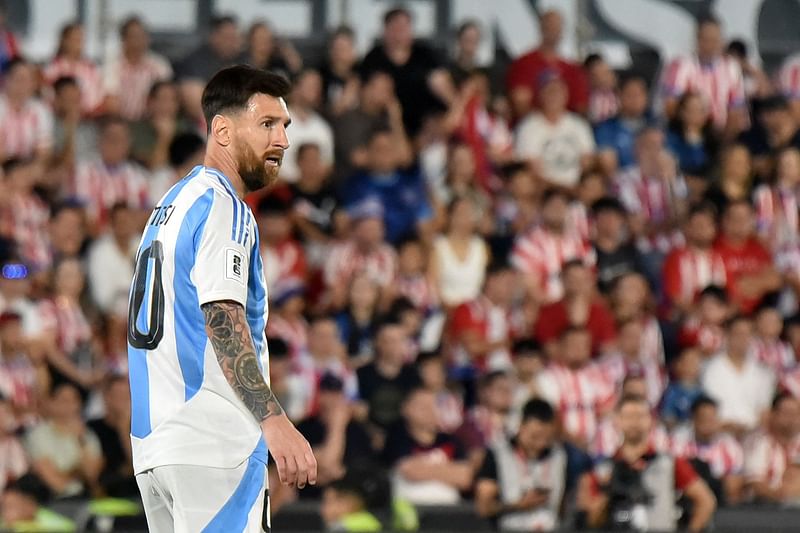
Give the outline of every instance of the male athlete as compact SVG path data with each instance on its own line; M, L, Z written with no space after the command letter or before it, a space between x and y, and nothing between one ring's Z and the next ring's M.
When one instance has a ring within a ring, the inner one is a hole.
M201 100L209 135L203 167L199 165L165 194L149 219L140 244L130 297L128 333L132 412L133 464L151 532L261 532L265 494L267 451L272 454L282 483L300 488L316 482L316 462L310 446L286 417L268 382L268 354L264 330L267 317L267 298L257 230L252 212L240 198L275 181L288 143L286 129L291 122L283 97L289 92L289 83L279 76L240 65L219 71L207 84Z

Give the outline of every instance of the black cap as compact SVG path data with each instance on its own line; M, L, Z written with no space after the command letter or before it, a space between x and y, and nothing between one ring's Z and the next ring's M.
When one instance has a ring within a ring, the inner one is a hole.
M342 392L344 388L344 384L342 380L338 377L330 373L325 373L322 377L319 382L319 391Z

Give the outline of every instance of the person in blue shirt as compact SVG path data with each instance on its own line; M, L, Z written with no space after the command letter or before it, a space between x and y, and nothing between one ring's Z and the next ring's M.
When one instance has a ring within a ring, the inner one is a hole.
M716 140L713 134L709 107L698 93L688 92L683 95L679 101L676 117L670 124L667 134L667 146L677 158L680 170L686 175L695 176L703 176L714 160L716 155Z
M673 378L664 393L661 402L661 416L663 421L668 428L673 428L682 423L686 422L691 418L692 406L696 399L704 393L700 383L701 357L699 350L695 348L687 348L680 353L673 363Z
M341 193L343 203L347 208L370 198L375 198L383 205L386 241L395 244L410 236L417 234L424 238L431 233L433 213L427 194L423 178L418 168L400 169L400 155L393 141L392 131L381 129L372 133L368 146L367 166L364 171L353 176L346 182Z
M635 164L635 139L638 133L647 125L652 123L648 110L649 103L647 83L643 77L638 75L630 75L622 80L619 91L620 108L617 115L598 124L595 128L594 133L601 164L604 170L610 175L619 169L623 169Z

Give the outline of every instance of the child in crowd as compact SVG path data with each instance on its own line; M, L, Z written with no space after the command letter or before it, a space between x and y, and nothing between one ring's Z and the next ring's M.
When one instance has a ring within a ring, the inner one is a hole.
M760 362L773 371L778 377L795 366L795 355L791 347L782 337L784 325L783 317L776 307L766 304L756 310L755 321L755 338L754 347L757 358Z
M436 415L439 421L440 432L452 433L462 425L464 417L463 399L447 385L446 365L443 356L437 352L424 352L419 355L416 362L416 367L424 388L436 393Z
M696 310L685 322L679 334L679 341L682 347L698 347L704 359L713 356L723 347L724 337L724 324L730 314L729 299L724 288L716 286L708 286L699 294Z
M685 348L673 362L672 367L673 378L665 391L661 404L661 412L662 420L668 428L673 428L691 419L691 407L693 403L703 392L700 383L702 352L697 348Z

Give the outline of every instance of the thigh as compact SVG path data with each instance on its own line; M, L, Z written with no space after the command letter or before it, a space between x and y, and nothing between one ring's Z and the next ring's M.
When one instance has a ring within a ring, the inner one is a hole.
M170 533L174 531L174 526L169 495L159 488L159 487L152 470L137 475L136 480L141 496L149 531L153 533Z
M172 512L176 533L219 532L236 532L257 533L262 531L261 522L264 499L266 472L266 466L256 459L251 458L234 469L211 468L195 466L170 466L157 469L160 481L169 486L173 502Z

